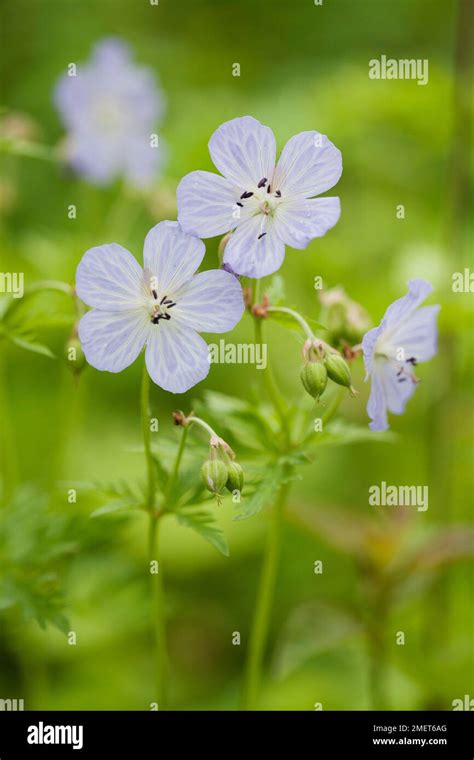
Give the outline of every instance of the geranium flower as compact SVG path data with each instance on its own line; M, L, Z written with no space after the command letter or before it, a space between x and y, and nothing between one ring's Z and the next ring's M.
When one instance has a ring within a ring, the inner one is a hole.
M408 281L409 290L407 294L393 303L387 310L379 326L367 332L362 342L367 377L371 375L372 385L367 410L372 421L369 426L374 432L388 429L387 410L395 414L403 414L407 400L414 394L418 381L414 374L414 368L418 363L430 360L437 353L437 328L436 319L440 306L435 305L418 308L433 289L430 283L420 278Z
M222 270L212 270L193 275L204 257L205 246L199 239L185 234L176 222L164 221L152 228L146 237L144 245L144 270L126 249L116 244L107 244L90 249L84 254L76 272L76 290L79 297L92 308L79 322L79 336L87 361L98 370L119 372L134 362L144 347L147 370L154 382L166 390L176 393L184 392L207 376L210 368L208 346L198 332L225 332L231 330L241 318L244 308L241 286L234 276Z
M66 144L66 160L73 169L93 183L104 184L122 176L132 184L140 187L148 185L155 175L161 161L162 149L151 146L151 136L164 111L164 97L149 69L133 64L129 47L120 40L111 38L101 41L95 48L90 62L77 68L75 77L65 73L59 80L55 90L54 100L68 133Z
M209 141L209 151L214 164L223 176L204 171L193 171L182 179L177 190L178 220L185 231L203 238L219 235L235 229L226 246L223 259L237 274L260 278L275 272L282 264L285 253L285 244L300 249L305 248L313 238L322 236L339 221L340 203L338 197L311 198L326 191L336 184L342 173L341 153L325 136L315 131L308 131L297 134L287 142L276 165L276 142L272 130L248 115L225 123L216 130Z

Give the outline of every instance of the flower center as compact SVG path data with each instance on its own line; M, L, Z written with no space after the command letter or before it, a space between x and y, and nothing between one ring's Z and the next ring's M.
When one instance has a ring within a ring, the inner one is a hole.
M281 201L281 190L273 190L269 181L265 176L259 181L255 191L244 191L240 197L240 199L236 204L243 209L245 202L252 197L253 203L257 202L257 207L260 212L266 216L273 214Z
M169 321L172 318L168 311L177 304L172 299L165 295L160 299L154 283L152 281L150 288L151 297L150 300L150 320L152 324L158 325L161 320Z

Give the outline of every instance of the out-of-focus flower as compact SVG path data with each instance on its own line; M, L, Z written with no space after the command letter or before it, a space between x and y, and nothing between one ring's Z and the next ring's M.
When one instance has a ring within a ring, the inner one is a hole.
M420 362L429 361L437 352L437 328L436 319L440 306L435 305L418 308L432 290L431 284L421 278L408 281L409 290L406 296L399 299L389 306L379 326L370 330L364 337L362 343L367 376L371 376L372 384L367 410L371 420L370 427L374 432L388 429L387 410L397 415L404 412L406 403L413 394L418 382L412 369Z
M352 345L360 341L371 325L370 317L362 306L348 297L343 287L339 286L328 290L321 291L319 298L323 308L319 319L327 328L331 337L331 343L346 342Z
M128 46L119 39L104 39L96 45L90 62L77 68L75 75L62 75L55 89L54 99L68 133L66 148L66 160L73 169L90 181L97 184L106 184L122 176L133 185L140 187L148 186L156 175L161 162L162 148L155 145L154 131L164 112L164 97L151 71L147 68L134 64Z
M145 364L153 381L166 390L176 393L184 392L206 377L210 368L208 349L199 332L225 332L231 330L241 318L244 308L241 286L234 276L221 270L210 270L194 275L204 256L205 246L199 239L185 234L176 222L163 221L150 230L144 244L144 271L127 250L114 243L89 249L84 255L75 274L77 295L92 308L79 322L79 336L87 361L97 369L112 372L119 372L134 362L145 345Z
M285 244L302 250L316 237L322 236L339 220L340 204L338 197L311 198L328 190L336 184L342 173L341 153L326 136L314 131L306 131L293 136L286 144L276 165L276 142L272 130L248 115L222 124L214 133L209 142L209 150L214 164L223 176L203 171L193 171L182 179L177 190L178 220L185 231L203 238L211 237L236 230L225 246L224 260L237 274L257 278L261 278L274 272L281 266L285 253Z

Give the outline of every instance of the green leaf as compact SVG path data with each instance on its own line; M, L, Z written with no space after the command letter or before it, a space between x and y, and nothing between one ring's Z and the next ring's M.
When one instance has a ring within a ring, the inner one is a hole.
M315 432L312 441L317 446L337 446L367 441L374 442L378 441L385 442L394 442L398 436L391 431L373 433L369 427L345 421L341 419L337 419L330 423L323 432Z
M270 464L267 469L268 474L256 484L255 489L249 496L242 496L239 506L241 511L234 517L234 520L240 520L247 519L258 513L265 507L271 505L280 486L289 477L284 473L283 464Z
M182 507L176 514L179 523L194 530L225 556L229 556L229 550L225 536L221 528L217 523L213 514L209 511L205 509L193 507L192 508Z
M19 347L32 352L51 358L56 358L52 351L46 346L38 342L34 341L27 340L15 334L7 333L6 335L10 341Z

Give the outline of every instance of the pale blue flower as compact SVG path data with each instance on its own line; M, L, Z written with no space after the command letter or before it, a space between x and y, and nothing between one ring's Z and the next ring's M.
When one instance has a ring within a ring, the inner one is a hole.
M418 363L428 361L437 353L437 317L440 307L436 305L417 308L433 290L431 283L421 279L409 280L409 290L407 294L393 303L387 310L379 326L366 333L362 343L366 371L372 382L367 410L371 420L370 427L374 432L388 429L387 410L397 415L404 412L406 403L413 394L418 382L413 370Z
M184 392L206 377L210 368L208 346L198 332L222 333L231 330L241 318L244 308L241 285L233 275L222 270L212 270L194 274L204 258L205 247L202 241L183 232L177 222L164 221L152 228L146 237L144 247L144 270L126 249L116 244L107 244L87 250L79 264L76 275L77 295L92 308L79 322L79 336L87 361L97 369L118 373L134 362L145 346L145 360L148 371L154 382L166 390L176 393Z
M209 151L214 164L223 176L204 171L194 171L184 177L177 188L178 221L186 232L205 239L235 230L225 247L224 260L239 275L260 278L275 272L282 264L285 253L285 245L300 249L306 248L310 241L325 234L339 220L340 204L338 197L312 198L332 188L340 178L342 171L341 153L326 136L314 131L298 133L287 142L276 165L276 142L272 130L248 115L222 124L214 133L209 142Z
M154 147L153 143L156 127L163 115L165 103L162 92L149 69L133 63L131 53L127 45L118 39L111 38L100 41L94 49L90 63L77 67L76 76L65 74L60 78L55 90L54 100L67 130L66 149L66 160L73 169L92 183L107 184L120 176L137 187L148 186L156 175L162 160L162 146Z

